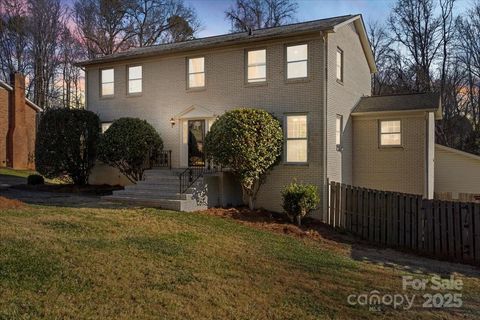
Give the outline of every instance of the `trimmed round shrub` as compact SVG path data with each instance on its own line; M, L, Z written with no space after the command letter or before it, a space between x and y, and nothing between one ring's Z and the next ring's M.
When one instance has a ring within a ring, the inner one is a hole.
M264 110L249 108L241 108L224 113L214 122L205 140L205 150L207 157L215 163L232 170L238 177L242 187L245 202L248 202L250 209L254 209L256 196L260 187L265 181L266 175L280 159L283 143L283 134L280 121Z
M149 167L149 163L155 159L163 148L163 142L157 131L147 121L136 118L120 118L112 123L103 135L100 142L99 151L99 160L107 164L116 168L130 180L134 183L143 179L143 172Z
M30 185L43 185L45 182L43 176L35 174L33 175L29 175L27 178L27 184Z
M52 178L66 177L74 183L78 185L84 185L88 183L88 178L95 163L96 158L100 127L99 119L97 115L90 111L79 109L72 109L64 108L48 110L42 115L37 132L36 143L35 158L36 170L42 175L48 178Z
M300 226L303 218L313 210L316 209L320 202L320 198L317 186L309 184L297 184L296 182L292 182L290 185L286 186L282 192L283 208L287 215L291 219L292 223L294 221Z

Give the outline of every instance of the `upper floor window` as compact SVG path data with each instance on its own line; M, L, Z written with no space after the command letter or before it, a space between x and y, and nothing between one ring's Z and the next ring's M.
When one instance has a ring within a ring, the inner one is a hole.
M112 68L110 69L105 69L101 70L101 95L102 97L109 96L113 96L114 94L114 69Z
M287 79L304 78L308 76L308 44L300 44L302 45L287 46Z
M307 133L307 115L286 115L286 150L285 154L287 163L306 163L307 161L308 150Z
M390 120L388 121L380 121L380 146L401 146L402 142L401 135L401 120Z
M335 138L336 142L337 150L340 150L342 142L342 138L343 122L343 116L341 115L337 115L336 118L336 127Z
M132 66L128 67L128 94L137 94L142 92L142 66Z
M188 88L200 88L205 86L205 74L204 61L204 57L199 57L197 58L189 58L188 61Z
M338 81L343 82L344 78L344 55L343 50L342 50L339 48L337 48L336 59L336 77Z
M256 50L248 51L247 56L247 82L251 83L256 82L262 82L266 81L266 49Z

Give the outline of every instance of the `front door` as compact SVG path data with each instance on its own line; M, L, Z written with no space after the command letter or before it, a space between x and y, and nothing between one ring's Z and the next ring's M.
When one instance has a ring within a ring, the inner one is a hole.
M188 120L188 166L205 166L204 144L205 134L205 120Z

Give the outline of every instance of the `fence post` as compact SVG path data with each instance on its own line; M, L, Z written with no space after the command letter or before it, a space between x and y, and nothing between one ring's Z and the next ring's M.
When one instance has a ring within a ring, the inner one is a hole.
M474 209L473 219L474 223L473 222L474 228L474 236L473 234L475 251L474 257L477 264L480 264L480 204L476 203Z

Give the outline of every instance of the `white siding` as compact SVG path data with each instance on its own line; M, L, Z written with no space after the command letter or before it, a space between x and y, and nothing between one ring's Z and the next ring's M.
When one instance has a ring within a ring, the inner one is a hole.
M449 148L437 145L435 147L435 192L452 192L453 198L457 198L459 193L473 193L480 194L480 157Z

